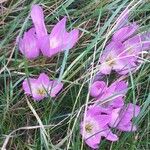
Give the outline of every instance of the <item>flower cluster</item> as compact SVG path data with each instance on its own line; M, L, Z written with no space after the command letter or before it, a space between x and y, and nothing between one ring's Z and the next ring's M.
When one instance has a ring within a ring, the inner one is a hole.
M99 60L101 64L100 67L100 72L104 74L110 74L112 70L113 70L122 75L129 73L130 71L134 71L137 68L138 64L139 55L150 47L150 42L146 40L149 38L150 34L150 33L145 33L137 35L134 35L138 28L138 26L135 22L131 24L121 28L117 31L116 31L112 37L112 39L109 44L108 44L104 50L102 55Z
M110 41L106 46L99 59L100 65L99 72L96 76L92 84L89 88L89 92L91 97L93 97L92 105L87 106L85 110L83 118L80 125L80 132L86 144L93 149L98 149L101 139L104 138L110 141L116 141L120 138L111 131L112 128L121 131L132 132L137 130L137 127L134 122L133 118L137 117L140 112L140 106L131 103L125 104L125 98L128 88L128 82L124 80L119 79L115 81L109 85L104 82L104 81L97 79L98 74L102 75L106 75L111 73L111 71L114 71L120 75L127 77L129 73L137 70L139 63L140 55L144 52L150 48L150 41L148 41L149 37L150 37L150 33L135 34L139 27L136 23L130 23L129 25L125 24L116 31L115 32ZM125 19L127 19L128 15L128 11L124 11L126 12ZM119 21L123 24L123 19Z
M134 123L133 118L138 116L140 110L140 106L131 103L125 104L125 98L128 88L128 82L124 80L119 79L110 84L108 84L101 80L95 80L92 84L89 89L90 96L93 97L92 105L88 106L85 110L83 118L80 125L80 132L87 145L93 149L98 149L101 139L104 138L110 141L116 141L120 138L112 132L112 128L115 128L117 130L130 132L131 131L135 131L138 129ZM38 57L42 53L45 57L50 57L60 52L71 49L76 43L78 41L79 31L78 29L74 29L69 32L66 31L66 17L59 21L53 28L50 34L48 34L44 20L44 16L42 8L38 5L33 5L30 13L32 20L34 26L24 33L23 37L19 39L19 50L26 58L30 59L34 59ZM105 48L102 55L99 59L100 64L99 73L106 75L111 73L112 69L121 75L127 75L130 71L135 71L139 64L139 59L142 52L148 50L150 46L150 42L146 40L150 37L150 33L135 34L139 27L135 22L130 24L121 26L114 34L108 45ZM44 73L41 73L38 78L29 78L25 79L23 83L23 87L25 94L32 96L34 100L39 101L46 97L55 97L63 87L63 83L57 80L50 80L48 76ZM129 13L126 13L125 18L127 19ZM119 21L123 24L123 18Z
M66 30L66 17L65 17L56 24L53 28L50 34L48 34L45 23L44 22L44 16L42 8L38 5L33 5L30 13L32 20L34 26L24 33L23 37L19 39L19 49L22 54L28 59L33 59L37 58L40 54L41 52L44 56L49 57L55 55L60 52L71 49L76 43L78 40L79 34L79 30L77 29L73 29L72 31L68 32ZM60 90L62 89L63 85L62 83L57 80L50 80L48 76L46 74L42 73L41 73L38 78L39 79L33 78L29 78L24 80L23 84L23 88L25 92L25 94L32 96L34 100L39 101L46 97L55 97Z
M68 33L66 30L66 17L65 17L56 24L53 28L51 32L51 34L48 34L44 21L44 16L42 8L38 5L33 5L31 11L31 16L34 26L34 27L30 29L26 32L24 33L23 38L19 40L19 49L20 51L26 58L31 59L37 58L39 55L41 51L43 55L47 57L50 57L56 54L65 50L70 49L74 46L78 39L79 34L79 30L78 29L74 29Z
M90 95L95 98L94 99L94 104L89 106L86 112L85 113L84 118L80 125L81 131L82 136L85 141L90 147L94 149L98 148L99 142L100 144L101 137L105 137L107 140L111 141L115 141L119 140L117 135L112 133L111 128L115 128L121 131L136 131L136 127L137 126L132 123L132 119L138 115L140 111L140 107L137 105L130 103L126 105L125 105L124 101L125 95L127 91L127 84L126 82L121 80L121 81L118 80L113 83L109 86L108 87L104 81L97 81L92 84L90 88Z

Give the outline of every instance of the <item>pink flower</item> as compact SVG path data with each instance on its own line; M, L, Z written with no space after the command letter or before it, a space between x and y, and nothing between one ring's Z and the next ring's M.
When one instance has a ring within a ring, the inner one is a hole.
M115 109L112 110L112 114L111 123L110 121L109 126L114 127L112 128L116 128L122 131L134 131L138 128L131 122L132 118L137 117L140 111L140 107L131 103L130 103L126 106L125 106Z
M100 68L100 72L104 74L110 74L112 70L115 70L117 73L122 74L126 74L132 71L136 70L138 63L138 57L141 52L147 50L149 47L150 49L150 41L148 41L147 42L146 37L149 37L150 34L148 33L141 34L133 36L133 34L137 31L138 27L135 22L133 24L123 27L114 33L114 34L111 41L110 42L106 47L100 59L100 64L101 62Z
M22 54L27 58L29 59L33 59L39 56L40 50L38 44L37 38L36 37L35 30L36 29L32 28L31 29L24 33L23 38L19 39L19 49Z
M104 104L101 104L105 107L116 108L120 107L124 105L124 97L127 91L127 86L128 84L124 81L116 81L110 85L102 96L99 98L97 99L99 100Z
M96 101L98 101L102 107L109 109L122 107L124 104L124 99L123 99L127 91L127 86L128 84L124 81L120 81L118 80L116 81L109 86L107 86L105 82L101 81L97 81L93 83L90 89L90 92L91 96L95 97L96 99Z
M49 80L49 78L45 73L41 73L39 77L37 79L35 78L29 78L24 80L23 85L23 89L25 93L25 94L30 95L32 96L34 100L39 101L46 97L55 97L62 88L63 86L64 85L56 80Z
M100 72L104 74L110 74L112 70L122 70L126 65L128 61L125 61L128 59L120 54L125 50L125 49L124 45L120 42L111 41L106 47L100 59L100 64L101 62L100 68Z
M67 49L71 49L75 44L78 41L79 31L78 29L74 29L70 32L68 33L66 30L66 17L65 17L56 24L53 28L50 35L47 34L46 28L44 22L44 18L43 11L41 7L37 5L34 5L32 8L31 13L31 17L33 21L36 31L36 32L38 39L40 47L41 50L44 56L50 57L58 53Z
M101 110L99 106L90 106L88 109L86 114L85 117L81 123L80 128L80 132L82 136L82 137L85 141L86 144L90 147L94 149L97 149L99 146L101 139L101 137L105 137L108 140L113 141L117 141L118 139L117 135L113 134L110 129L109 130L108 124L110 121L111 117L110 115L102 114Z

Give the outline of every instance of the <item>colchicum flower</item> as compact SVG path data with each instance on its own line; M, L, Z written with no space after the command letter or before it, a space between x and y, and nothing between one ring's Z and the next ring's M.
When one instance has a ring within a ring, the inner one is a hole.
M125 131L136 131L137 128L136 125L135 125L130 121L135 117L137 117L140 111L140 107L131 103L130 103L126 106L125 106L115 109L112 110L112 117L110 122L109 125L110 126L114 128L117 128L118 130Z
M111 109L122 107L124 104L124 99L123 99L127 91L127 86L128 84L124 81L120 81L118 80L116 81L109 86L107 87L106 83L102 81L97 81L93 83L90 89L90 95L94 97L95 97L96 101L97 104L97 102L103 107L108 109L112 108Z
M22 54L27 58L29 59L33 59L39 56L40 52L39 46L38 43L35 32L35 30L36 29L32 28L31 29L24 33L23 38L19 39L19 49Z
M23 89L25 93L25 94L30 95L32 96L34 100L39 101L46 97L55 97L59 92L62 88L63 86L64 85L56 80L49 80L49 78L45 73L41 73L37 79L35 78L29 78L24 80L23 85Z
M33 21L36 31L36 32L38 39L38 43L39 41L40 48L44 56L50 57L60 52L65 50L70 49L74 46L77 41L78 41L79 31L78 29L74 29L70 32L68 33L66 30L66 17L65 17L56 24L53 28L50 34L51 35L47 34L47 31L44 22L44 18L43 11L40 6L36 5L35 4L32 8L31 13L31 17Z
M19 40L19 49L22 54L26 56L25 57L29 59L33 59L39 56L41 50L44 56L50 57L60 52L70 49L75 45L78 40L79 36L79 30L77 29L73 29L72 31L68 32L66 30L66 17L65 17L56 24L53 28L50 35L48 34L45 23L44 22L44 18L43 9L38 5L33 5L31 11L31 16L34 26L34 28L32 28L28 31L24 33L23 38Z
M100 145L101 137L105 137L108 140L113 141L117 141L118 139L117 135L113 134L110 129L109 130L108 124L111 120L111 115L104 114L103 115L99 106L90 106L87 111L83 120L80 125L80 132L82 136L82 137L85 141L86 144L90 147L97 150L99 143Z
M110 74L112 70L115 70L117 73L122 74L126 74L130 72L131 71L135 70L138 64L138 56L144 51L148 49L150 49L150 42L147 38L149 37L150 33L143 33L138 35L134 35L138 28L138 27L135 22L133 24L123 27L114 33L114 34L111 41L110 42L106 47L101 57L100 58L100 64L101 62L100 68L100 72L104 74Z
M102 137L106 138L108 140L113 141L117 141L118 139L117 135L112 133L111 128L114 128L123 131L131 132L136 131L137 127L132 122L133 117L137 117L140 111L140 107L131 103L130 103L126 105L124 103L124 97L127 91L127 86L128 86L127 82L119 79L118 80L112 83L111 85L107 86L107 84L103 81L97 81L92 84L90 88L90 95L95 98L94 104L93 105L88 107L86 114L84 114L84 118L80 126L80 130L82 137L87 145L94 149L98 148Z

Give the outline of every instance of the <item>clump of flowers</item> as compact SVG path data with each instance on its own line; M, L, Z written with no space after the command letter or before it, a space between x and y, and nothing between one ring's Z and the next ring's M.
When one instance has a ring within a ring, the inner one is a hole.
M115 142L120 138L115 134L114 134L111 129L114 128L117 130L129 132L137 130L137 126L134 124L133 119L139 115L140 111L140 106L130 103L126 104L125 99L128 88L128 81L118 79L109 85L102 80L98 80L93 82L89 89L90 96L93 98L92 105L88 106L84 113L84 115L80 125L80 132L86 144L93 149L97 149L102 139L106 139ZM31 16L34 26L26 32L24 33L23 37L19 39L19 50L26 58L31 59L37 58L41 52L45 57L50 57L60 52L71 49L78 41L79 33L79 29L74 29L67 33L66 26L66 17L63 17L53 28L50 34L48 34L44 20L44 16L42 8L38 5L33 5L31 11ZM150 35L149 33L147 33L136 35L135 34L139 27L136 23L131 23L133 24L123 26L118 30L114 34L108 45L105 48L99 60L101 64L100 67L100 73L105 75L110 74L112 69L121 75L127 74L131 71L135 71L138 64L139 55L150 47L150 42L146 40ZM25 94L30 96L36 101L40 101L46 97L54 97L60 92L63 87L63 83L57 80L50 80L48 76L44 73L41 73L38 78L28 78L23 81L23 89ZM127 11L126 12L125 18L129 17ZM123 19L118 20L123 24Z
M124 98L127 91L127 86L128 84L124 81L120 81L118 80L116 81L109 86L108 87L104 81L98 81L94 82L90 88L90 92L91 96L93 96L94 97L96 101L98 101L101 106L108 108L116 108L120 107L124 105L124 101L123 97Z
M139 28L136 23L131 23L130 25L124 24L123 19L119 20L123 25L115 32L110 41L102 53L101 57L99 58L100 66L99 72L96 76L92 84L89 88L89 93L92 98L91 105L87 106L87 109L85 109L82 120L80 126L80 130L82 137L87 145L93 149L98 149L100 143L102 139L106 139L114 142L120 138L116 134L112 133L111 129L118 130L124 132L133 132L137 130L137 126L133 119L139 115L140 111L140 106L130 103L125 103L126 94L128 90L128 82L125 80L121 80L121 78L127 76L129 72L133 71L135 72L139 64L139 58L142 53L150 48L150 41L148 41L149 37L150 37L150 33L135 34ZM110 74L112 70L119 74L123 76L110 84L106 83L102 80L102 76L101 76L101 80L97 78L100 75L104 75ZM126 11L125 20L128 16L128 9Z
M73 29L72 31L68 32L66 30L66 17L65 17L58 22L53 28L50 34L48 34L45 23L44 22L44 16L42 8L38 5L33 5L31 11L31 16L34 26L34 27L25 32L23 36L24 37L19 40L19 49L20 51L26 58L31 59L37 58L39 55L41 51L43 55L47 57L50 57L60 52L70 49L75 45L78 40L79 36L79 30L77 29Z
M134 35L138 29L139 28L137 24L135 23L133 23L131 24L121 28L114 33L110 42L105 48L99 60L101 64L100 67L100 72L104 74L110 74L112 70L113 70L120 74L126 74L132 71L136 70L136 69L138 65L139 56L142 52L146 50L150 47L150 42L146 40L149 36L149 33L145 33L137 35Z
M95 98L94 99L94 104L89 106L88 107L87 111L84 112L84 116L80 126L80 129L82 137L85 141L86 144L90 147L94 149L98 149L102 137L110 141L116 141L119 139L117 135L112 133L111 128L113 128L117 129L121 131L128 131L126 132L136 131L137 127L133 124L132 119L135 117L137 117L140 111L140 107L137 105L130 103L126 105L124 102L125 95L127 91L127 84L126 82L121 80L121 81L117 80L109 86L108 87L104 81L97 81L92 84L90 88L90 95Z
M71 49L77 42L79 37L79 31L78 29L74 29L69 32L67 32L66 27L66 17L63 17L53 28L50 34L48 34L45 23L44 22L44 16L42 7L38 5L33 5L30 13L33 23L33 27L23 34L23 37L19 39L19 44L18 42L20 52L28 59L33 59L37 58L40 54L41 52L45 57L50 57L60 52ZM35 78L29 78L24 80L23 85L23 89L25 93L26 94L32 96L32 97L35 101L39 101L45 98L46 97L55 97L58 93L63 87L63 83L57 80L50 80L48 76L46 74L42 73L41 73L37 79Z

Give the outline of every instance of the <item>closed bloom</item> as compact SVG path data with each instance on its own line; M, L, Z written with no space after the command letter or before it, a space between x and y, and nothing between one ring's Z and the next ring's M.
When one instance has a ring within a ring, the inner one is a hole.
M90 147L94 149L97 149L99 146L101 139L101 137L105 137L107 140L114 141L118 140L118 139L117 135L113 134L110 129L109 130L108 124L110 121L111 117L110 115L102 114L101 110L99 106L90 106L88 109L86 114L83 120L80 125L80 132L82 136L82 137L85 141L86 144Z
M90 90L90 95L93 97L97 97L104 93L104 91L105 91L107 87L104 81L96 81L91 85Z
M23 89L25 93L26 94L32 96L34 100L39 101L46 97L55 97L59 92L62 88L63 86L64 85L56 80L50 80L48 76L44 73L41 73L37 79L35 78L29 78L24 80L23 85Z
M19 39L19 49L22 54L27 58L29 59L33 59L39 56L40 51L38 43L35 32L35 30L36 29L32 28L31 29L24 33L23 38Z
M112 115L111 122L109 124L111 127L116 128L122 131L136 131L137 127L132 123L132 119L135 117L137 117L140 111L140 107L131 103L127 104L127 106L125 106L112 110Z
M68 33L66 30L66 17L65 17L56 24L53 28L50 34L51 35L47 34L47 31L44 22L44 18L43 11L40 6L36 5L35 4L32 8L31 13L31 17L33 21L36 30L36 34L37 34L40 47L41 50L44 56L50 57L58 53L67 49L71 49L75 44L78 41L79 31L80 30L74 29Z

